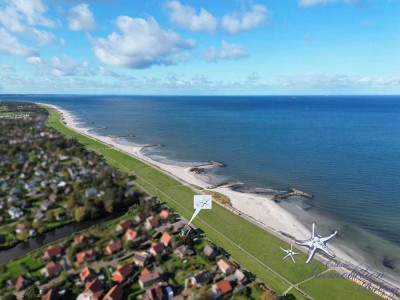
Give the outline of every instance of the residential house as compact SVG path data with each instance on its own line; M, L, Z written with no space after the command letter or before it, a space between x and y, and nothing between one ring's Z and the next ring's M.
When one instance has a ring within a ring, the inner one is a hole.
M152 271L148 273L143 275L140 275L139 278L139 283L141 287L142 288L144 288L153 285L153 283L154 283L160 280L160 276L158 272L156 271Z
M85 285L85 290L79 295L77 299L84 300L99 300L102 295L104 291L102 285L100 281L96 279L96 280L91 282L87 282Z
M160 240L164 245L166 247L168 247L172 239L172 236L166 232L164 232Z
M159 214L161 222L165 223L169 222L170 213L169 210L165 209L161 210L160 214Z
M212 291L214 295L215 298L222 298L229 297L231 294L233 289L229 281L227 280L223 280L218 282L212 286Z
M15 220L21 218L24 214L21 209L17 207L11 206L8 211L9 215L10 215L11 219Z
M180 246L174 250L174 254L178 257L182 259L185 259L194 254L194 251L190 249L187 245L182 245Z
M19 277L13 279L9 281L9 285L11 285L16 291L20 291L26 287L28 283L28 282L24 277L20 276L17 276Z
M137 234L138 236L137 232L129 228L125 233L124 236L126 241L135 241L137 238Z
M122 300L123 296L123 290L124 289L120 288L117 284L110 289L104 297L103 300Z
M144 212L137 214L134 219L136 219L134 220L138 223L141 223L145 221L146 221L147 217L148 219L148 214Z
M216 256L217 256L217 252L211 247L207 245L203 249L203 253L208 259L212 261L215 260Z
M47 292L47 293L42 296L41 300L56 300L60 299L59 294L58 296L58 292L56 288L50 288Z
M81 251L83 252L76 253L76 264L79 265L84 264L82 263L90 262L96 260L96 255L95 250L91 249L92 250Z
M74 243L77 245L84 243L85 245L89 240L89 236L85 234L80 234L74 238Z
M158 224L158 220L152 217L148 218L147 218L145 222L145 226L146 230L150 230L156 228Z
M174 294L171 288L172 287L161 285L147 290L146 293L145 297L149 300L167 300L172 298Z
M34 217L34 221L38 221L44 219L45 216L42 211L38 210L35 214Z
M107 246L105 250L108 255L111 255L115 253L120 251L122 248L122 244L120 240L115 241L111 240Z
M165 248L164 244L162 243L152 243L152 245L150 249L149 250L150 254L154 255L155 256L163 253Z
M117 226L116 229L117 232L123 232L129 228L132 224L132 222L128 220L122 220L124 221L120 221Z
M21 223L17 223L19 224L16 224L16 231L15 229L16 234L19 234L26 230L26 228L25 224Z
M135 252L133 258L133 262L138 266L143 267L149 262L151 257L150 254L149 254L145 252Z
M96 188L89 188L85 190L85 197L89 199L92 199L96 197L97 196L97 192Z
M224 274L228 274L228 275L234 272L235 270L235 268L227 261L223 259L219 259L217 263L218 267Z
M67 220L67 214L63 211L57 211L59 212L55 212L55 214L54 214L57 221L61 222Z
M60 246L58 245L54 245L56 246L49 246L44 254L44 259L52 259L59 258L61 256L62 250Z
M234 273L234 277L235 276L238 283L241 284L246 284L247 282L247 278L246 276L241 270L237 269L236 270Z
M84 267L79 274L79 276L82 282L89 281L87 280L92 280L96 278L96 272L92 269L88 267Z
M44 211L46 211L51 207L52 203L49 201L48 201L44 200L46 201L41 201L40 205L40 209Z
M57 262L57 264L52 261L48 263L47 263L45 267L42 269L41 269L40 273L45 277L52 277L57 274L63 270L63 267L59 264Z
M112 274L112 280L115 282L120 283L124 282L127 278L131 276L134 270L132 268L129 264L127 264L123 266L118 266L116 271Z
M190 284L191 284L197 288L201 288L203 286L207 285L213 278L212 274L208 271L207 271L200 273L190 278Z

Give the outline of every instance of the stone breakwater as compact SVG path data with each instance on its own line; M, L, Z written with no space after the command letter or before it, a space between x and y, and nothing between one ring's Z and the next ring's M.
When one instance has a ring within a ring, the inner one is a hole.
M310 194L299 190L297 189L292 188L287 192L282 194L274 195L272 199L273 200L277 202L278 202L281 200L287 199L288 198L292 196L298 196L303 197L309 199L313 198L313 195Z

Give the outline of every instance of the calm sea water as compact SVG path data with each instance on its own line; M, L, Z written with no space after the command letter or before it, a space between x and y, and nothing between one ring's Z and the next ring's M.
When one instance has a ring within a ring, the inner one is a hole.
M68 110L78 117L84 126L92 127L97 132L104 135L126 136L135 135L124 139L129 142L154 144L159 143L167 145L152 151L156 158L182 162L200 162L215 160L226 163L228 167L218 170L218 174L229 180L237 180L252 186L272 188L280 190L295 187L314 194L316 198L309 200L293 199L287 206L301 218L306 210L308 217L306 222L311 223L315 217L326 230L339 229L341 241L349 243L369 261L393 274L400 274L400 97L389 96L293 97L162 97L120 96L4 96L0 99L31 100L54 104Z

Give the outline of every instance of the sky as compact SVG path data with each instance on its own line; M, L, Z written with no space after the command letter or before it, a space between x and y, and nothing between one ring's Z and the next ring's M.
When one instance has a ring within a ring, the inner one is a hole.
M400 0L271 0L267 1L245 0L106 0L88 1L64 0L0 0L0 94L100 94L171 95L295 95L400 94Z

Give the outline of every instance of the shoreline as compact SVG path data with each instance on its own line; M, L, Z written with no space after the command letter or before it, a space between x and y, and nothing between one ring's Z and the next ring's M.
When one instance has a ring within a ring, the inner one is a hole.
M210 184L204 179L208 176L203 174L199 175L189 170L195 166L183 166L168 164L154 160L141 152L150 145L125 145L117 142L112 137L99 135L93 132L91 128L82 127L78 125L75 117L69 112L55 105L45 104L59 111L66 126L78 132L94 138L116 149L124 152L139 160L143 161L177 179L186 185L197 186L203 189L219 193L229 198L233 208L241 212L248 219L252 219L255 224L271 231L282 239L288 239L288 235L300 239L308 239L312 232L291 213L273 200L274 195L263 195L252 193L237 191L231 189L229 184L210 188ZM335 252L337 257L357 265L361 263L346 253L342 250L330 245Z
M54 105L44 104L56 109L61 115L63 124L73 130L104 143L112 148L122 152L146 163L194 190L199 187L203 190L207 190L213 192L217 192L229 198L233 208L240 212L241 217L282 240L289 243L293 242L293 236L297 239L308 239L312 232L292 213L277 203L273 199L274 195L268 195L244 192L231 189L229 184L210 188L210 183L203 180L206 174L199 174L189 171L196 165L188 166L182 166L164 163L154 160L142 153L142 150L148 148L148 145L126 145L118 143L114 137L104 136L94 133L92 128L81 127L74 116L68 111L62 109ZM366 268L370 265L361 257L355 258L349 253L355 253L351 247L343 247L339 248L330 244L329 247L333 249L336 255L335 261L359 268ZM325 264L330 261L319 254L314 258ZM347 273L351 272L352 268L340 268L342 273ZM387 283L397 285L393 280L386 280ZM301 251L307 253L307 249L295 247Z

